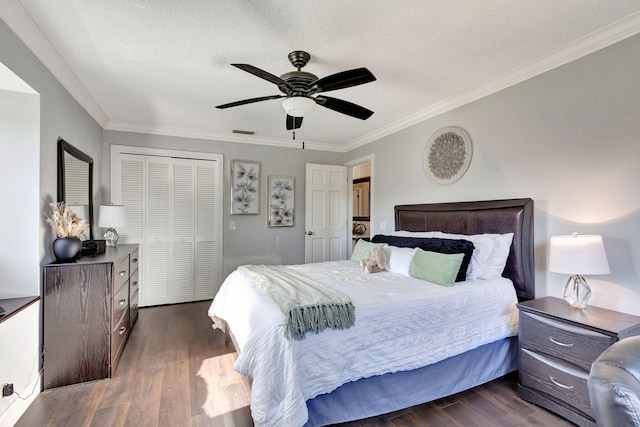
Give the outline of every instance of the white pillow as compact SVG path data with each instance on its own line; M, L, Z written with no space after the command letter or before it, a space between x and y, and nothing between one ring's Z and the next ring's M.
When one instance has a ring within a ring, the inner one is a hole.
M400 237L429 238L437 238L460 239L471 241L474 245L474 250L466 274L466 280L477 280L481 278L484 273L485 269L494 249L494 238L484 234L471 235L453 234L436 231L422 232L396 231L391 234Z
M482 245L481 240L491 239L492 243L492 249L488 256L483 261L483 265L482 270L479 274L475 275L475 279L486 280L496 279L501 277L505 267L510 250L513 237L513 233L499 234L462 235L438 232L434 232L437 233L436 237L465 239L473 242L474 246L478 247ZM481 256L485 257L486 252Z
M494 237L494 248L483 272L478 279L482 279L486 280L499 278L501 277L507 262L513 238L514 233L508 233L499 235L501 234L487 235Z
M410 277L409 272L412 260L418 248L408 248L391 246L387 246L383 248L387 257L386 270L393 273L398 273L408 277Z

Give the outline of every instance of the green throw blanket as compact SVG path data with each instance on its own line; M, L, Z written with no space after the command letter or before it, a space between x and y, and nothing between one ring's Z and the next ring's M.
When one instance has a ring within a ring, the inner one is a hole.
M285 336L289 339L300 340L304 338L307 332L317 333L327 328L336 329L347 329L355 324L355 309L349 297L343 293L325 286L285 266L277 265L268 266L264 265L248 265L237 268L242 272L262 285L282 311L287 320L285 331Z

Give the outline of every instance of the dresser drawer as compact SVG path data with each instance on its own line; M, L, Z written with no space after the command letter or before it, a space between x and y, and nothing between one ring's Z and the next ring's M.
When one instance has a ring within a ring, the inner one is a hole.
M132 295L138 291L139 287L139 274L138 270L134 270L136 271L133 271L130 277L130 295Z
M114 262L114 269L113 273L114 277L113 279L114 293L128 280L130 275L129 264L129 254L118 261Z
M537 390L549 396L553 396L555 400L561 400L593 419L593 415L590 404L587 381L589 374L551 357L547 357L538 353L523 349L521 349L520 382L524 386Z
M112 322L114 323L113 330L115 330L118 323L123 314L123 312L128 311L129 305L129 288L125 282L120 288L117 292L113 299L112 304Z
M548 354L567 361L580 367L586 371L590 371L591 365L602 352L616 341L615 337L603 334L545 317L520 311L520 334L519 338L521 347Z
M139 303L139 293L137 290L135 293L131 295L130 302L130 324L131 328L132 328L136 321L138 317Z
M139 249L135 249L130 255L130 273L132 274L133 272L138 270L139 262Z
M112 376L114 372L129 333L130 328L129 324L130 322L129 311L127 310L117 324L111 334L111 371L110 376Z

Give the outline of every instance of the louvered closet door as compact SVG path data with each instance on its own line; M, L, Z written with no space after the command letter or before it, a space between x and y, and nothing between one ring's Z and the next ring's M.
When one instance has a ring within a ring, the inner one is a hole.
M123 243L136 243L140 245L140 306L177 303L214 298L221 282L221 248L219 222L222 207L221 194L220 160L198 160L148 155L119 153L117 162L119 166L115 175L118 179L111 199L126 206L127 225L118 230Z
M220 249L218 240L219 233L216 227L216 219L222 208L217 202L222 183L217 182L219 162L213 161L194 160L195 167L196 187L195 232L196 264L195 273L196 277L195 284L195 300L212 299L215 295L220 285L221 273L218 269L217 261Z
M168 304L172 302L169 285L170 277L170 235L171 223L170 219L171 209L171 167L172 159L164 157L146 156L146 176L145 249L145 277L142 287L144 305Z
M194 196L194 161L187 159L173 159L172 166L173 175L171 205L172 209L171 246L171 273L170 290L172 303L194 301L194 211L195 205Z
M119 164L119 179L120 195L112 200L117 200L117 203L125 206L126 218L126 226L118 228L118 232L120 237L118 243L139 244L139 265L138 272L140 288L143 288L145 269L144 257L146 252L144 236L145 214L145 156L141 155L127 154L121 154ZM141 306L143 299L141 293L139 303Z

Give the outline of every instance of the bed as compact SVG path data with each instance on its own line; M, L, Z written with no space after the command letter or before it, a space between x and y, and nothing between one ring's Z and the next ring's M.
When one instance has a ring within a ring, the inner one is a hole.
M209 311L215 326L230 334L239 353L235 369L252 378L252 414L256 426L320 426L369 417L430 401L482 384L517 369L517 301L534 298L533 247L533 202L530 198L492 201L400 205L395 207L395 230L416 233L431 231L467 235L513 233L502 277L483 281L464 281L448 288L387 272L365 275L354 262L347 261L290 267L320 282L350 294L356 307L356 325L346 330L326 330L299 341L282 339L282 315L263 290L241 272L236 271L226 279ZM470 306L488 307L486 318L474 318ZM421 295L430 287L443 301L431 302ZM447 330L435 323L436 319L452 326ZM493 325L481 330L476 328L481 324Z

